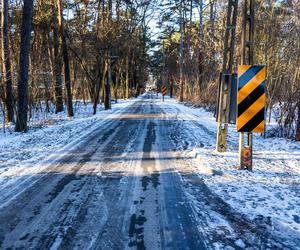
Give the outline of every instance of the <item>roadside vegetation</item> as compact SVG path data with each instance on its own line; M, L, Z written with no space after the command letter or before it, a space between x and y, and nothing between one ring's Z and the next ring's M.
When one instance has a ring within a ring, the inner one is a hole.
M15 1L1 0L1 32L0 97L2 121L6 124L10 123L15 124L16 131L27 131L27 123L37 107L45 107L43 112L50 112L54 105L56 114L66 110L66 116L74 117L74 99L92 103L93 114L97 114L97 105L102 103L105 109L110 109L110 102L138 95L144 91L147 82L153 82L159 92L162 85L167 85L169 93L180 100L213 109L216 104L219 76L222 66L227 0L155 1L138 0L134 1L112 0L95 1L83 0L35 0ZM267 65L268 82L267 87L267 105L268 121L275 120L279 127L267 135L282 136L300 140L300 6L298 1L269 1L256 1L255 12L255 63ZM242 3L240 5L237 24L234 73L241 60L241 47Z

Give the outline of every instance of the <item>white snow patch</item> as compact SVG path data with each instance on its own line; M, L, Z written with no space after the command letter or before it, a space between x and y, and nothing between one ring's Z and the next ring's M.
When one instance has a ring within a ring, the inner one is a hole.
M99 106L97 115L92 116L92 104L77 103L76 108L75 117L71 119L67 118L65 112L57 114L48 114L47 118L37 115L29 124L29 131L26 133L18 133L14 132L13 127L6 128L6 133L0 133L0 186L16 181L22 177L35 173L46 167L44 162L48 163L62 156L75 146L80 143L82 138L87 134L97 128L103 123L107 122L134 102L137 99L130 99L125 101L121 100L116 104L114 104L111 110L104 110Z
M228 151L225 153L220 153L215 150L216 144L216 134L217 124L213 114L201 108L195 108L183 105L170 98L165 98L165 102L161 104L167 112L176 113L177 119L183 122L181 129L185 132L185 138L189 143L188 150L192 150L192 154L196 157L196 161L192 161L196 172L201 176L209 188L219 196L226 202L230 204L234 210L246 215L251 220L264 220L263 222L277 227L282 234L287 232L297 238L300 239L300 143L284 138L265 138L259 134L254 134L254 145L253 172L243 171L237 170L238 162L238 144L239 136L234 125L229 125L228 144ZM267 129L273 127L267 125Z
M241 248L244 249L246 246L242 240L240 239L239 239L235 241L235 245L236 245Z

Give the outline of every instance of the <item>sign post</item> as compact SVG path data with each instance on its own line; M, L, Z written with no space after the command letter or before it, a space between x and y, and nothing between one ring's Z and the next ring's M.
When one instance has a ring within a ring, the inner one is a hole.
M265 130L265 123L264 119L265 109L265 97L266 75L266 67L263 65L242 65L238 67L238 93L237 104L238 108L237 119L237 131L240 132L239 150L240 160L240 169L252 170L252 139L253 133L263 133ZM248 133L248 145L245 146L244 133Z
M218 123L217 130L216 148L218 152L225 152L227 149L227 141L228 127L230 112L230 108L231 80L232 70L234 62L235 35L236 31L237 13L238 5L238 0L228 0L228 4L226 24L226 30L224 40L223 62L222 71L218 92L218 101L217 120Z
M264 132L265 125L264 120L265 93L266 75L266 70L265 66L254 65L254 0L244 0L243 17L242 42L242 64L239 68L238 77L238 108L237 129L240 133L239 148L239 169L242 169L252 171L253 145L253 133ZM247 135L247 144L245 145L245 132Z

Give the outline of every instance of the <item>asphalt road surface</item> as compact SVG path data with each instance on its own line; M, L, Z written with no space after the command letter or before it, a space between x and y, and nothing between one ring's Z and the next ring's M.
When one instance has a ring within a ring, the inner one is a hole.
M275 241L262 222L249 222L240 214L234 211L223 201L208 189L189 163L193 161L193 155L184 152L193 143L201 146L201 141L193 141L185 128L191 122L178 119L178 108L161 104L161 100L153 94L148 94L139 99L104 123L96 130L91 131L77 146L68 152L62 152L63 156L58 156L58 160L39 171L35 175L23 176L23 180L16 186L7 185L1 190L0 219L0 249L213 249L219 246L230 249L241 249L248 246L256 248L281 248L283 243ZM203 137L207 143L207 138L215 137L199 125L198 129L203 131ZM219 221L224 222L228 227L218 226Z

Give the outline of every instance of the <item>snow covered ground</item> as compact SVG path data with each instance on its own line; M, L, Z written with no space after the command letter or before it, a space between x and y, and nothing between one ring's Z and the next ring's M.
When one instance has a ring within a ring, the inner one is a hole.
M247 215L248 219L260 221L269 225L277 234L281 234L283 238L287 235L298 240L300 239L300 143L290 140L282 138L264 138L258 134L254 134L254 143L253 172L243 171L237 170L238 162L238 136L235 125L230 125L228 138L229 146L228 152L224 153L219 153L215 150L216 124L215 119L211 113L201 109L189 107L177 103L173 100L167 99L167 105L174 106L178 109L180 114L178 118L187 121L186 134L191 134L187 140L190 144L189 149L192 150L191 154L195 154L197 159L193 164L196 172L201 175L208 187L219 196L235 210L243 214ZM270 124L269 129L274 125Z
M243 228L249 224L260 225L268 231L275 239L279 239L278 248L289 247L296 250L300 241L300 143L281 138L264 138L259 135L254 135L254 143L253 172L241 171L237 170L238 160L238 136L234 125L230 125L228 138L229 146L228 152L222 154L215 151L216 127L215 119L211 113L201 109L187 106L167 97L164 103L153 95L150 100L146 99L139 108L146 113L133 114L124 112L120 117L132 127L134 135L134 123L139 124L141 146L146 133L151 137L149 142L145 139L144 166L149 172L153 168L151 159L156 158L155 162L159 162L160 182L165 182L165 187L168 191L168 180L177 180L173 175L172 171L180 173L180 183L188 200L193 204L191 210L195 212L194 216L198 223L199 231L204 231L205 236L212 229L211 240L217 243L212 247L222 249L231 242L224 243L224 237L232 237L227 235L225 231L237 231L240 226L241 233L232 238L236 247L243 248L251 243L244 241L248 238L243 236ZM101 130L101 125L106 124L105 137L109 130L109 121L136 102L134 98L114 105L112 110L106 111L99 109L97 116L92 116L92 106L79 105L74 119L66 119L64 113L58 115L52 114L45 120L38 116L32 122L28 133L15 133L12 129L0 134L0 188L13 186L11 182L18 183L19 177L36 173L44 173L39 168L46 168L45 162L49 165L52 160L57 160L82 141L87 133ZM126 165L127 157L119 156L120 162L116 168L122 168L122 164ZM148 128L144 128L140 118L149 120ZM210 218L210 225L203 225L203 218ZM176 198L168 197L179 203L175 206L180 207L184 200L179 202ZM149 207L158 200L153 199L147 203ZM138 158L136 154L141 154L140 149L131 158ZM171 209L174 205L166 203L166 207ZM216 235L212 228L219 231L221 235ZM206 186L199 183L199 179L203 180ZM147 177L142 177L142 181L148 181ZM182 189L178 189L176 194L180 194ZM123 133L119 128L118 136ZM139 205L135 202L132 209ZM173 210L174 215L180 210ZM132 142L126 142L131 147ZM168 160L170 165L164 165ZM150 188L147 192L154 191ZM139 184L139 180L133 182ZM209 192L205 191L208 186ZM152 146L151 140L155 142Z
M5 134L2 129L1 127L0 138L0 185L5 182L5 173L9 168L10 178L13 172L17 176L20 171L26 169L27 166L35 165L46 160L47 157L54 158L58 156L54 154L62 149L66 151L78 142L78 138L83 137L88 132L94 129L101 128L101 123L110 119L113 115L118 113L132 103L135 99L131 99L127 100L121 100L116 104L113 105L111 110L103 110L103 107L99 105L97 115L93 116L92 113L93 109L91 103L84 104L81 102L77 102L74 107L75 114L74 118L67 118L65 111L58 114L50 113L47 116L36 113L29 123L29 131L26 133L15 133L13 126L6 128Z

